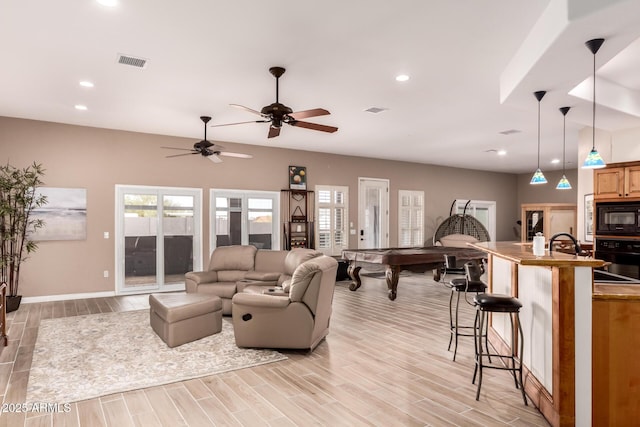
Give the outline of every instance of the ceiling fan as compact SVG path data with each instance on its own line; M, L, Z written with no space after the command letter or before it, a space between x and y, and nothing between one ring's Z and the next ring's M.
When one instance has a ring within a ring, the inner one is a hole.
M237 104L231 104L231 105L262 117L262 120L258 120L215 125L213 127L236 125L250 123L270 123L268 138L277 137L280 133L281 128L283 123L298 127L324 132L333 133L339 129L336 127L301 121L301 119L326 115L331 113L325 109L319 108L295 112L289 107L279 102L279 78L283 75L286 70L282 67L272 67L268 70L276 79L276 102L266 106L259 111Z
M188 151L188 153L178 154L166 156L168 158L176 157L195 154L199 154L209 159L215 163L222 163L220 156L243 158L248 159L253 157L252 155L246 154L223 151L223 147L215 144L207 140L207 123L211 120L211 116L201 116L200 118L204 124L204 139L193 144L193 149L170 147L163 147L161 148L177 150Z

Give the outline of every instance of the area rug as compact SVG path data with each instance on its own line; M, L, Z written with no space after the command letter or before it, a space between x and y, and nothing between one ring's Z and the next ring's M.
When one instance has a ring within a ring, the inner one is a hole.
M27 390L27 402L72 402L142 388L170 383L284 360L286 356L271 350L243 349L236 347L231 321L224 318L222 332L170 349L150 328L148 310L87 315L56 319L41 320L33 356Z

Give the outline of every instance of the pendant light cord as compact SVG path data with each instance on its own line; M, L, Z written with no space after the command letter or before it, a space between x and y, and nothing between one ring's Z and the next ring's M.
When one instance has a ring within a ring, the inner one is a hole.
M537 168L540 169L540 100L538 100L538 121L537 140L537 146L538 144L537 151Z
M596 103L596 53L593 53L593 91L592 98L593 96L592 109L592 151L595 151L595 131L596 133L595 125Z
M563 178L565 175L565 155L566 135L566 112L563 116L563 158L562 162L563 168Z

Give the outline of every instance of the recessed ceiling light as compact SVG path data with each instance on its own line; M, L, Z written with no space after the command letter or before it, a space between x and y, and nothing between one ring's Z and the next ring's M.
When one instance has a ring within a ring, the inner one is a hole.
M110 7L114 7L117 6L118 1L116 0L96 0L98 3L104 6Z
M551 162L551 164L556 164L560 163L560 160L558 159L552 159Z
M505 156L507 153L507 151L505 150L499 150L498 152L497 150L497 155L501 156Z
M395 77L396 81L400 82L404 82L409 80L410 77L409 76L404 74L401 74Z
M75 104L75 109L79 110L84 111L88 109L87 106L79 104L77 104L76 106Z
M80 86L88 88L93 88L94 86L94 84L92 82L88 81L80 81L79 84Z

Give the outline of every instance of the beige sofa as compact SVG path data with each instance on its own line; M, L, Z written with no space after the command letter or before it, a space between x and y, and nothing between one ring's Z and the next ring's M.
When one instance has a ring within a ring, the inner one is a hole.
M221 246L214 250L211 256L208 269L201 272L189 272L185 274L186 293L206 293L216 295L222 299L222 312L226 315L231 315L231 299L238 292L262 293L262 289L281 285L289 280L298 266L308 260L321 256L322 253L309 249L295 249L291 251L259 250L250 245Z
M240 347L274 348L283 349L306 349L313 350L328 333L338 264L334 258L324 255L310 259L296 268L291 279L283 283L283 291L281 296L262 293L237 293L232 300L232 313L236 345Z

